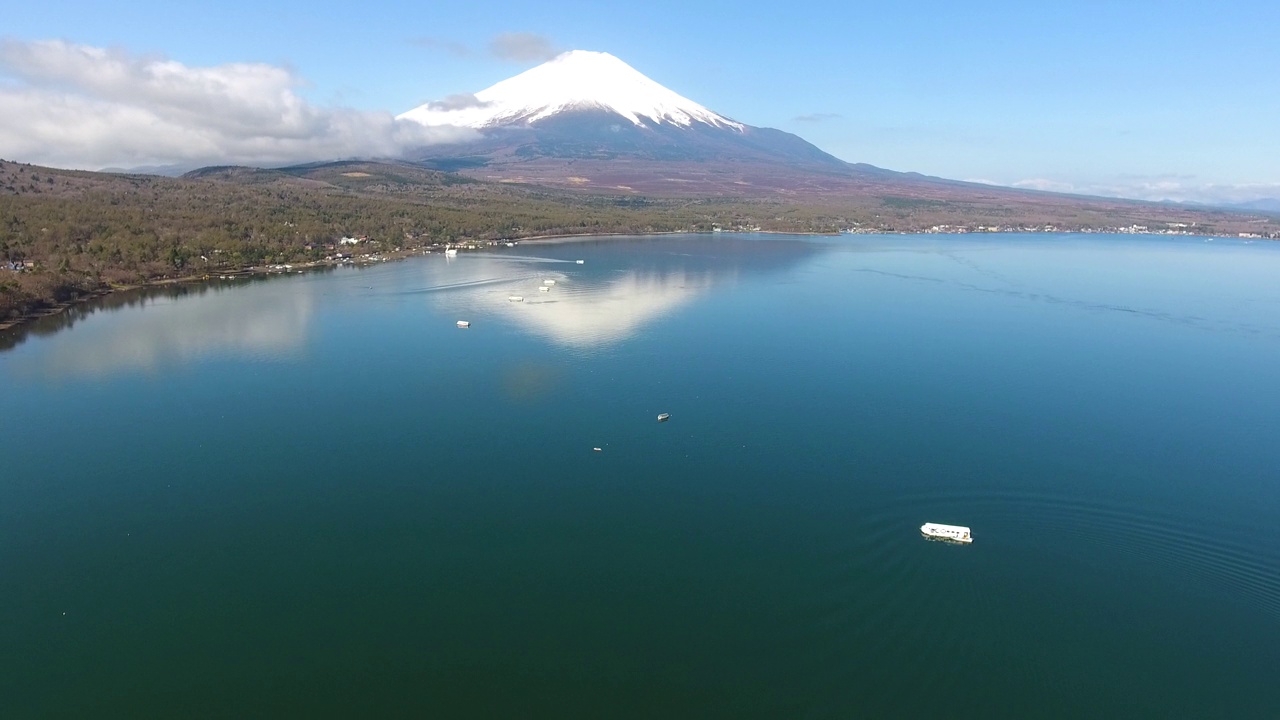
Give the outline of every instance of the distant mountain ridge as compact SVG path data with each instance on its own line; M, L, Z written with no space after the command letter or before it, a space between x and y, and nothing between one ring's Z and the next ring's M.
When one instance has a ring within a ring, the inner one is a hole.
M1160 201L1161 204L1180 207L1212 209L1222 209L1243 212L1252 212L1273 215L1280 214L1280 198L1260 198L1252 200L1236 202L1216 201L1180 201L1168 200Z
M1273 214L1280 214L1280 198L1265 198L1250 201L1226 204L1223 207L1242 210L1262 212Z

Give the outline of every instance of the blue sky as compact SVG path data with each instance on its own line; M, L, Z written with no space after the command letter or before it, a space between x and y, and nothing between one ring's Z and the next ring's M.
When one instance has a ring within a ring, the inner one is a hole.
M320 151L378 150L373 134L399 132L387 118L431 99L478 90L537 64L540 50L590 49L610 52L674 91L742 122L792 131L843 159L953 178L1150 198L1233 200L1280 196L1280 2L1039 2L795 3L756 8L744 3L695 0L606 5L576 1L459 3L150 2L110 3L54 1L9 4L0 27L0 100L11 106L0 126L0 158L83 167L193 161L197 155L169 158L178 146L198 145L242 159L258 151L283 160L314 150L300 137L323 125ZM89 67L109 60L126 69L171 60L187 90L165 97L164 82L143 90ZM192 92L212 78L235 97L188 108ZM273 113L289 115L288 122L249 138ZM218 128L201 126L226 106ZM146 103L167 104L158 117ZM93 117L91 133L76 113Z

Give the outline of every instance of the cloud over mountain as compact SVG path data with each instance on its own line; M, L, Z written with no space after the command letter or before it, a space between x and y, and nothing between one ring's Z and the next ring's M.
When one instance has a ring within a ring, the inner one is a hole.
M474 108L482 108L489 104L481 100L471 93L461 93L448 96L442 100L429 102L428 107L433 110L444 111L450 111Z
M1149 201L1162 201L1219 205L1233 205L1280 198L1280 183L1222 183L1206 182L1189 175L1168 175L1144 176L1126 175L1099 182L1073 182L1064 180L1040 178L1023 179L1006 184L1015 188L1074 194L1135 199ZM975 182L990 182L983 179Z
M0 151L0 157L64 167L95 168L116 165L239 163L268 164L343 157L396 155L409 148L466 139L469 131L445 127L427 128L417 123L398 121L390 113L315 106L297 92L304 81L288 69L261 63L238 63L196 68L169 59L58 41L24 41L4 39L0 41Z
M525 32L516 32L497 35L490 41L489 48L490 53L499 59L516 62L542 62L552 59L561 52L549 38L538 34Z

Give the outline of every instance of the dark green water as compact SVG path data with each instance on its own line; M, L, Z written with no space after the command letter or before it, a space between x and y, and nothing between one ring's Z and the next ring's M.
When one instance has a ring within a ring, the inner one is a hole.
M0 481L0 717L32 717L1140 717L1275 717L1280 704L1280 245L1223 240L1074 236L792 238L721 235L602 241L510 249L128 297L0 339ZM971 525L976 542L961 547L922 540L917 529L925 521Z

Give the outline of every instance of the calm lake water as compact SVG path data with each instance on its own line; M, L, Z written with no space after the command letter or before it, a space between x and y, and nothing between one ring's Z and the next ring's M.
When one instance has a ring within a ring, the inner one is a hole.
M0 338L0 547L0 717L513 717L1275 717L1280 691L1280 244L1223 240L1061 235L791 237L730 234L601 240L517 248L131 295ZM918 534L924 521L971 525L973 545L931 543Z

